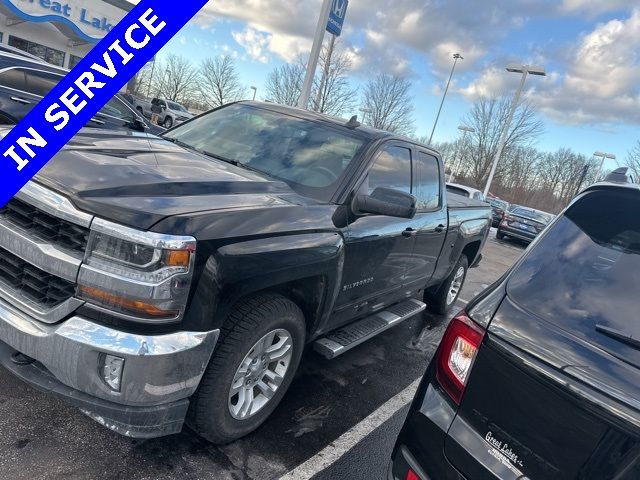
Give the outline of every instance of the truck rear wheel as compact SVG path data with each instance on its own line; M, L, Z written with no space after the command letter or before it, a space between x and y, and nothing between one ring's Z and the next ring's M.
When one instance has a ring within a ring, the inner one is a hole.
M446 280L442 283L434 294L426 292L424 300L428 307L428 309L434 313L444 315L453 307L459 296L466 278L468 267L468 258L463 254L458 261L452 272Z
M301 359L305 341L305 326L303 313L296 304L281 295L273 294L261 294L238 304L221 330L220 340L191 405L188 423L200 436L214 443L223 444L236 440L254 431L270 416L285 394L294 376Z

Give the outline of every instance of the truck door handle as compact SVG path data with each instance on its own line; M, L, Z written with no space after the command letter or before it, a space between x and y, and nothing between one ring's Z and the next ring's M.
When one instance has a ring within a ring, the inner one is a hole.
M418 232L418 231L410 227L408 227L402 232L402 236L408 238L409 238L416 235Z
M435 228L435 232L440 233L442 233L445 229L445 225L441 224Z
M16 102L19 103L27 105L27 104L31 104L31 102L23 98L19 97L10 97L11 100Z

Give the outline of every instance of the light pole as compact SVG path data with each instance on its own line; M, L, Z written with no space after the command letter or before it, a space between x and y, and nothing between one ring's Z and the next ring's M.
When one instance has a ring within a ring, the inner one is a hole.
M298 103L298 108L307 109L312 86L319 57L324 37L324 33L327 25L332 4L332 0L323 0L323 2L314 37L314 41L307 65L305 77L302 88L300 97Z
M250 86L250 89L253 90L253 96L252 100L255 101L257 92L257 87L253 86Z
M372 113L371 109L365 108L360 108L359 111L362 112L363 116L362 121L363 124L367 124L366 119L368 114Z
M617 158L614 154L602 152L601 151L597 151L592 155L595 157L600 157L602 158L597 175L596 175L595 179L597 182L600 178L604 165L605 160L607 159L611 159L615 160Z
M467 133L475 133L475 129L461 124L458 128L462 133L462 148L464 149L466 145ZM454 173L461 167L462 163L462 155L455 155L458 157L458 161L454 160L450 174L449 180L447 181L452 182L454 177Z
M319 87L314 104L314 109L319 112L321 111L321 106L326 82L327 82L330 71L331 64L331 60L335 46L336 36L330 33L330 40L329 44L328 49L324 63L324 68Z
M488 194L505 144L508 136L511 123L516 109L528 74L542 76L546 76L545 67L513 64L509 64L505 69L509 72L518 73L522 74L521 82L514 96L508 117L502 133L486 186L483 193L486 199Z
M434 134L439 118L442 109L449 87L458 60L463 60L464 58L458 53L453 54L454 62L450 74L438 111L434 124L429 140L429 145L431 145Z

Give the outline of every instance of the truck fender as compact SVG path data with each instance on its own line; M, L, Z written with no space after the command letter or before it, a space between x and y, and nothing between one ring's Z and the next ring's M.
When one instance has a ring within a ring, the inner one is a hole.
M194 294L186 320L192 328L219 328L227 317L234 305L242 298L258 292L272 289L277 292L278 287L288 285L302 285L307 289L313 289L313 296L317 299L312 318L306 318L308 327L310 321L315 324L331 311L340 286L344 256L344 240L338 233L312 233L289 235L251 240L223 246L210 256L206 263Z

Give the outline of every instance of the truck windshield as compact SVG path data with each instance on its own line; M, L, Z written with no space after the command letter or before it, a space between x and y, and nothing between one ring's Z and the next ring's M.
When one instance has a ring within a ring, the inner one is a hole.
M165 136L212 156L236 163L284 181L302 193L325 201L331 198L343 173L363 146L364 140L348 133L319 123L247 105L235 104L206 114L168 132Z
M640 196L637 191L626 194L607 191L597 191L588 194L572 206L551 228L514 271L508 285L509 296L522 307L544 319L595 344L630 363L640 366L640 351L598 330L609 330L634 339L640 339L640 323L638 316L640 301L636 290L640 282L640 214Z

